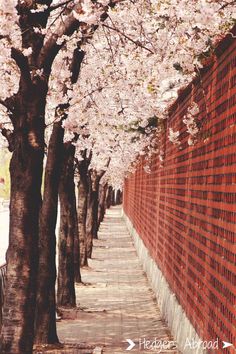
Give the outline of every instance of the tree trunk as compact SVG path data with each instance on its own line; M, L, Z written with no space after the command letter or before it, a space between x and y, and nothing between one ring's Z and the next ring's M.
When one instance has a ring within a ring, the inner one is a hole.
M31 31L34 25L45 29L50 11L45 11L33 19L30 10L33 2L27 2L18 1L17 8L19 16L19 26L21 30L23 48L31 47L33 51L32 55L26 58L19 49L11 48L11 57L16 63L21 73L18 93L7 99L12 110L10 116L15 131L7 137L13 154L10 165L11 186L9 244L7 255L7 270L6 297L4 302L3 319L0 342L0 354L32 354L34 335L34 325L36 301L36 291L38 264L38 249L39 215L41 203L41 189L44 151L45 109L51 65L61 46L52 47L53 50L46 50L40 55L43 44L44 36ZM71 35L79 25L79 21L77 27L72 21L72 26L67 29L67 34ZM80 66L76 64L77 70L73 73L72 84L77 79ZM43 75L32 75L32 67L36 72L36 69L43 69ZM51 0L46 1L49 7Z
M117 190L115 204L118 205L122 204L122 192L119 188L119 190Z
M87 249L88 258L91 258L92 254L93 240L95 238L97 238L98 224L98 205L99 187L99 183L101 179L101 178L105 172L102 172L100 175L95 172L97 171L90 171L88 179L89 189L88 195L87 212L86 227Z
M80 253L80 264L82 267L88 265L87 249L86 228L87 211L88 195L89 188L88 181L88 173L89 159L86 159L86 151L84 155L84 160L83 160L78 163L78 167L80 176L80 179L78 187L78 225L79 231Z
M107 190L106 203L106 209L109 209L112 204L112 186L109 186Z
M59 306L68 307L72 307L76 306L74 279L74 241L78 236L78 224L76 208L76 203L74 179L74 161L75 147L70 143L64 144L63 165L59 188L60 208L60 225L59 248L58 284L57 297L57 302Z
M44 190L43 202L40 217L39 248L39 270L37 294L36 316L35 323L35 343L57 343L58 339L56 331L56 320L55 315L56 311L55 294L56 268L55 260L56 246L56 241L55 230L57 217L59 177L61 173L62 158L64 130L62 127L62 121L53 124L53 131L49 143L46 167L45 171Z
M3 315L3 321L1 333L0 350L1 354L31 354L32 352L34 333L34 322L36 298L36 282L38 266L38 242L39 220L39 212L41 204L41 187L43 166L44 146L44 113L46 90L46 86L35 85L30 85L30 89L24 87L17 97L18 103L16 116L13 117L15 126L13 153L10 165L11 188L10 203L10 216L9 245L7 253L7 270L5 296ZM20 87L25 85L21 80Z
M78 283L82 282L81 275L80 266L81 262L80 261L80 243L79 236L78 219L78 213L76 208L75 212L77 215L77 231L75 235L74 242L74 281Z
M100 178L97 177L95 182L93 192L92 190L93 196L93 206L92 210L93 218L92 229L92 233L93 239L97 239L98 237L98 226L99 228L98 220L98 216L99 198L99 184Z
M92 182L90 174L88 174L88 189L87 204L86 223L86 243L87 257L90 258L91 258L92 254L93 238L93 204L94 200L93 199L92 186Z
M80 252L80 264L82 267L88 265L87 255L86 240L86 227L87 207L87 189L83 182L80 180L78 187L78 224L79 232Z
M112 188L111 199L111 204L112 206L116 205L116 199L115 196L116 198L115 192L114 188L113 190Z
M37 301L36 315L35 328L36 326L35 337L35 343L54 343L58 342L56 331L56 321L55 316L56 310L55 291L56 269L55 260L56 242L55 231L57 215L59 178L61 173L62 164L64 129L62 127L62 121L67 117L67 113L63 110L68 109L69 103L64 104L59 104L56 110L56 115L60 115L60 121L53 124L53 130L49 145L45 178L44 195L40 225L40 236L39 249L40 253L39 264L39 273ZM78 50L78 48L73 51L73 58L71 64L71 82L74 83L77 81L82 61L84 56L84 52ZM79 271L79 276L77 272L77 277L81 276Z
M107 183L104 185L100 186L99 193L99 199L98 216L98 229L100 225L104 218L106 205L105 203L106 199L106 195L108 186Z

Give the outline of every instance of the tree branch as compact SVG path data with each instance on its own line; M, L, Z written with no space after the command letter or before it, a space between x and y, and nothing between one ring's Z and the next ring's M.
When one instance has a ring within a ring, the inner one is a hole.
M7 102L7 100L4 100L0 99L0 104L6 108L8 108L6 109L12 111L12 107L10 107L10 106Z
M48 11L52 12L53 11L59 8L69 4L69 3L73 1L74 0L69 0L65 1L56 5L49 7Z
M105 167L105 169L100 171L101 172L97 174L97 178L99 179L99 183L102 177L103 177L107 170L107 169L109 166L111 159L111 157L109 157L107 162L104 167Z
M44 69L44 73L49 76L51 71L51 67L55 57L63 45L64 44L58 45L56 40L60 38L64 35L70 36L77 30L78 30L81 24L73 15L71 11L66 20L61 22L57 31L50 37L41 50L38 60L38 67ZM121 2L123 0L111 0L107 7L104 8L104 12L101 14L100 19L101 22L104 22L108 16L107 11L108 7L113 8L116 4ZM81 3L75 6L73 10L77 12L81 12ZM88 30L89 29L93 28L93 33L97 29L98 25L91 25L93 26L88 26ZM86 37L86 41L89 38L84 36L84 38Z
M12 131L8 129L2 127L2 124L0 124L0 129L2 134L7 140L9 145L8 148L11 153L14 149L14 135Z
M16 99L16 95L12 95L14 96L9 97L4 100L0 99L0 104L4 106L9 112L14 113L15 109Z
M11 58L15 60L16 63L19 68L21 73L21 77L24 81L26 85L30 85L32 83L31 81L30 70L28 60L23 54L20 50L12 47L11 50Z
M39 68L43 68L46 75L50 75L51 69L52 64L58 52L63 45L63 44L59 45L58 43L57 45L57 39L62 37L64 35L70 35L78 29L80 25L80 22L74 18L74 17L71 13L66 20L62 23L56 33L51 36L45 44L42 49L39 55L38 62L38 66Z
M230 1L232 2L227 2L221 6L219 10L223 10L224 9L228 6L230 5L234 5L235 4L235 0Z
M50 5L52 2L52 0L37 0L36 2L39 4L50 6Z
M132 38L127 35L122 31L117 28L110 26L104 23L103 22L102 26L111 30L115 31L120 34L125 38L135 44L135 45L140 47L144 49L153 54L155 53L150 49L145 46L140 42L132 39Z
M73 55L70 69L71 71L71 83L74 84L77 82L79 75L81 67L81 65L85 55L85 53L84 51L79 49L80 48L76 48L73 53Z

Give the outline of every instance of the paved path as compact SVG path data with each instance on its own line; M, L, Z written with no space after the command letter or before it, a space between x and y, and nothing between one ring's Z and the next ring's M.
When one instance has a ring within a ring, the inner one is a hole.
M155 350L139 350L139 339L170 341L172 339L166 325L162 320L152 291L149 286L148 282L137 257L133 244L121 215L121 208L114 207L108 211L99 233L99 240L95 240L93 255L88 268L82 270L82 279L85 285L77 285L76 289L78 306L76 311L69 311L65 313L65 319L58 323L58 333L61 341L68 343L83 343L103 347L103 353L113 354L118 353L128 353L126 339L132 339L136 344L130 353L177 353L175 349Z

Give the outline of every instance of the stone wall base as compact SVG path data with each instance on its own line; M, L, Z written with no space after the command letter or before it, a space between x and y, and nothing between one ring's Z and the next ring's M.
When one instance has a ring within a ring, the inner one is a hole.
M184 354L207 354L207 351L200 347L198 348L192 349L185 343L196 342L200 342L201 340L197 334L193 326L187 317L185 312L179 303L176 297L162 273L155 262L151 257L141 238L134 228L130 220L123 211L123 216L129 231L134 241L134 244L139 258L150 282L152 288L156 296L159 307L163 318L167 323L175 340L176 340L179 350Z

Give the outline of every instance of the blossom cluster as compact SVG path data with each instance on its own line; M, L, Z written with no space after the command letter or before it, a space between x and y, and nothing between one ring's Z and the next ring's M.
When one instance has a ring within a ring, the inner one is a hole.
M198 125L196 120L199 113L199 108L197 103L195 102L194 102L188 107L187 112L188 113L184 116L183 123L186 125L187 131L189 134L188 143L189 145L193 145L194 144L194 140L199 131Z

